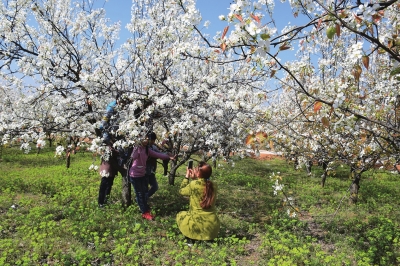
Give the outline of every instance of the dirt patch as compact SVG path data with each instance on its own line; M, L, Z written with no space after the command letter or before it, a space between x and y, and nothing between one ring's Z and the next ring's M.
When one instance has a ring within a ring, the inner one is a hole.
M285 159L282 157L277 155L265 154L261 154L259 155L261 156L257 157L254 156L255 159L262 160L280 159Z
M316 239L316 243L318 243L323 250L331 254L333 253L335 249L335 244L331 243L325 239L328 234L328 231L324 230L316 220L310 214L306 212L302 212L298 217L299 217L299 219L307 224L307 226L305 234L309 235L314 238Z
M278 159L276 158L281 159L285 159L281 156L280 156L272 154L264 153L260 153L259 157L258 155L257 157L254 153L250 153L250 157L254 159L261 160L265 160Z
M335 249L335 245L326 240L325 238L328 233L327 231L323 229L320 225L310 214L306 212L301 212L303 213L299 213L299 219L307 224L306 233L308 235L316 239L316 243L318 243L324 251L325 251L332 254ZM259 156L255 156L254 152L250 154L251 158L258 160L265 160L280 159L284 160L285 158L281 156L273 154L261 152Z

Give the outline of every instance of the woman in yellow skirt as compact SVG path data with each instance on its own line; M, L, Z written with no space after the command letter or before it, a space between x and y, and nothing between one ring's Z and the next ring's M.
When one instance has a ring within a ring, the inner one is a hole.
M193 169L187 168L186 176L182 182L179 193L184 196L190 196L190 204L189 211L182 211L177 214L177 223L179 228L183 235L192 240L211 240L217 237L220 227L220 222L216 213L215 202L217 189L216 184L209 180L212 173L212 167L204 162L199 162L198 167ZM192 179L190 182L188 178Z

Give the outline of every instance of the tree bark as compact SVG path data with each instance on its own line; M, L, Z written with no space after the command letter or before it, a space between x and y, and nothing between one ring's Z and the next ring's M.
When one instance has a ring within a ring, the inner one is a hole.
M213 167L214 168L218 167L217 166L217 161L216 157L213 157L212 161Z
M306 167L307 173L309 175L310 175L313 173L311 172L312 168L313 162L314 161L311 160L307 161Z
M170 185L174 185L175 181L176 172L177 170L177 166L175 161L171 161L171 169L168 175L169 186Z
M395 170L398 171L396 172L400 174L400 164L397 164L393 167L395 167Z
M70 149L67 149L66 162L66 168L69 168L70 166Z
M353 169L351 174L353 178L353 181L350 187L350 203L355 204L357 203L358 199L358 194L360 187L361 173L357 173L357 171Z
M294 170L297 170L298 168L299 163L298 160L297 156L292 158L294 158L293 162L294 164Z
M324 187L325 185L326 180L327 176L328 163L326 162L322 162L323 173L321 181L321 186Z
M132 205L132 198L131 196L132 192L132 188L127 175L123 175L122 178L122 203L124 208L126 208Z

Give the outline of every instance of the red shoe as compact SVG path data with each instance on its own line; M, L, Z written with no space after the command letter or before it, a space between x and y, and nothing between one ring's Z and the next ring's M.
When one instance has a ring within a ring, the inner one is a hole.
M142 218L143 218L150 221L153 220L154 220L154 215L153 217L149 211L147 212L143 214L142 213Z

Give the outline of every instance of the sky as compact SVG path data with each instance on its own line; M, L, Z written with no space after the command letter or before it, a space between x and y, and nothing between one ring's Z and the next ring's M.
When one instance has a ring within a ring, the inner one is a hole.
M224 14L225 15L229 13L228 9L232 0L197 0L197 7L200 11L202 15L204 21L208 20L212 23L208 29L201 29L208 33L214 33L218 31L222 31L227 24L219 20L218 17L219 15ZM107 15L111 20L113 22L121 21L121 40L124 36L129 34L125 28L125 25L130 22L131 13L130 15L131 6L132 0L109 0L103 5Z
M196 5L200 12L203 18L202 26L206 20L211 22L208 28L200 27L200 31L207 33L212 38L218 32L222 32L224 28L229 24L225 21L219 20L219 15L228 15L230 5L234 0L197 0ZM112 22L121 22L120 40L118 45L122 45L123 42L131 36L131 34L125 27L130 21L132 0L97 0L95 3L95 8L103 7L106 11L106 15ZM276 6L274 15L279 31L292 20L293 24L300 24L299 19L294 18L291 12L290 7L288 2L282 3L281 0L275 0ZM291 58L290 53L285 51L284 57Z
M230 3L234 1L230 0L197 0L197 7L202 15L204 23L207 20L211 22L209 28L201 28L202 31L214 36L216 32L221 31L228 25L226 21L220 21L218 17L222 14L226 16L229 12ZM111 20L113 22L121 21L121 42L129 36L129 32L125 29L125 25L129 23L131 15L130 12L132 0L108 0L104 5L107 15ZM281 29L291 21L295 24L299 24L298 18L296 19L292 14L288 2L282 4L280 0L276 0L275 14L274 15L278 28Z
M209 28L200 27L200 29L203 33L207 33L211 39L218 32L222 32L227 25L230 25L225 21L221 21L219 18L220 15L226 15L230 12L229 8L233 0L197 0L196 5L202 16L203 20L201 24L202 26L206 20L210 22ZM106 16L111 19L111 22L121 22L120 42L121 45L131 34L125 27L130 21L131 15L131 6L132 0L109 0L105 2L101 1L98 2L104 4L104 8L106 11ZM301 16L295 18L292 13L288 1L281 2L281 0L275 0L275 7L273 16L279 33L287 24L304 24L304 18L302 22ZM294 55L293 51L288 50L278 55L283 62L294 59ZM279 71L276 75L281 78L283 73ZM263 19L263 23L270 22Z

